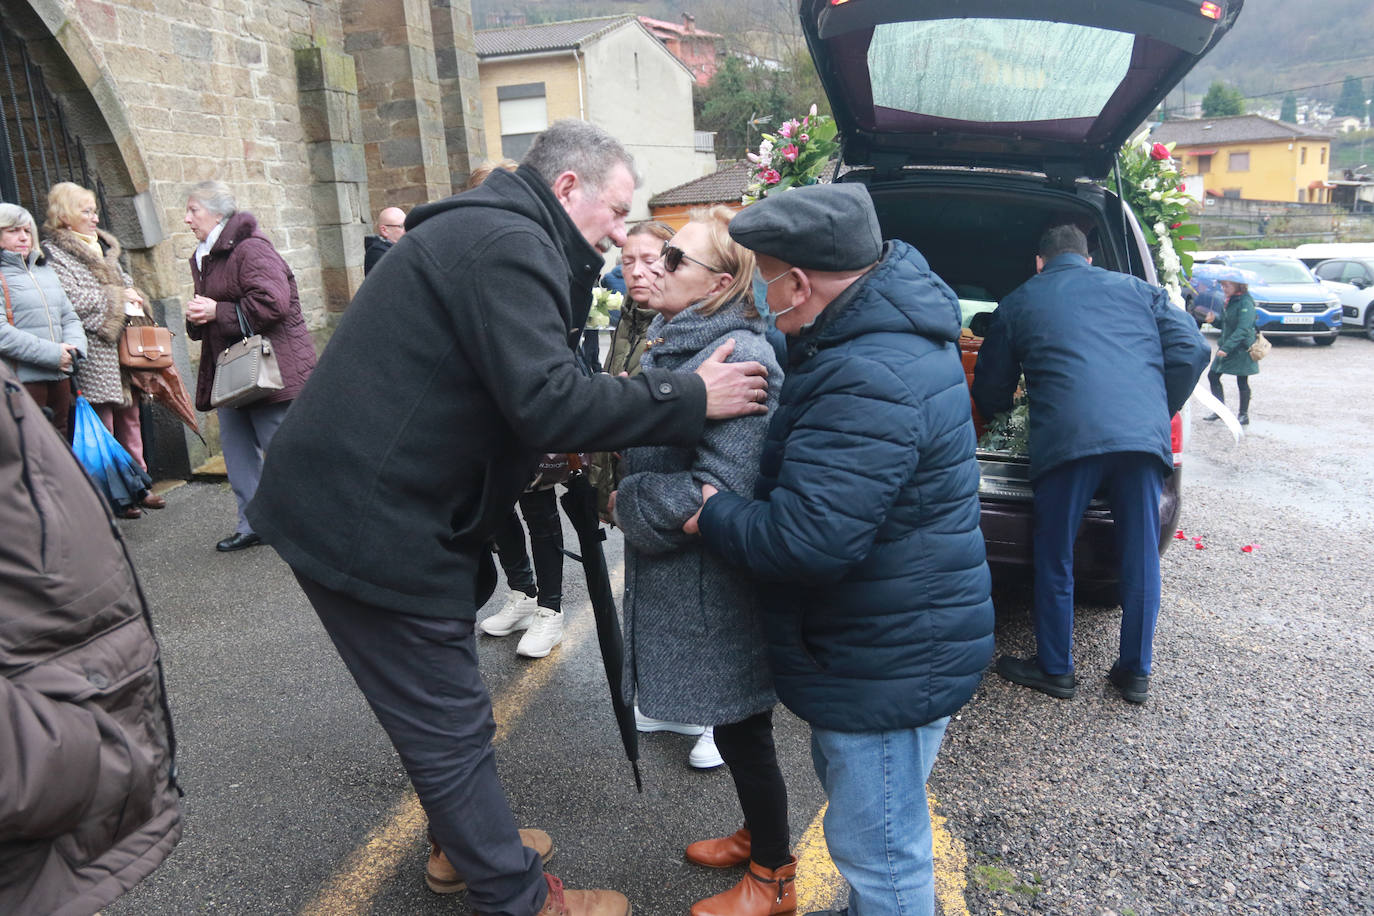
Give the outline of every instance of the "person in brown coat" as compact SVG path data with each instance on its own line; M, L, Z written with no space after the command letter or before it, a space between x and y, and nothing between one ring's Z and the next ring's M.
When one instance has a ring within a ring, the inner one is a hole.
M49 189L43 248L87 334L88 351L75 376L79 387L105 426L146 472L138 395L131 385L129 371L119 364L118 343L128 317L146 317L144 298L120 263L122 249L114 236L98 228L99 212L94 193L72 182L60 182ZM138 505L131 505L118 512L121 518L139 518L142 512L139 506L160 510L166 506L164 498L148 489Z
M141 881L165 859L180 838L182 826L175 772L174 737L164 692L159 650L144 597L104 499L14 374L0 363L0 532L0 694L0 914L90 916ZM74 562L51 563L58 549Z
M219 181L197 183L189 196L184 220L200 243L189 261L196 295L185 306L187 334L202 344L195 399L197 410L209 411L216 361L222 351L243 338L239 320L240 313L253 333L263 334L273 346L285 387L243 408L221 407L217 411L226 470L239 507L236 532L215 544L219 551L235 551L262 543L243 513L256 492L264 455L279 425L316 364L316 352L300 307L294 274L250 213L238 210L230 189Z

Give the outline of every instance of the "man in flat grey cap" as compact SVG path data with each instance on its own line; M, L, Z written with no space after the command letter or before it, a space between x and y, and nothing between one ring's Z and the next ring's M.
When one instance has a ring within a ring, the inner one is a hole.
M977 497L979 477L968 391L956 344L961 325L958 299L915 249L901 241L883 242L872 200L862 184L841 184L795 189L747 207L730 224L731 237L755 252L768 307L789 339L787 373L769 430L753 500L703 487L704 508L686 526L727 559L746 564L759 581L777 694L792 711L812 725L813 764L830 800L824 830L832 858L850 886L850 911L863 916L934 913L931 829L924 787L950 716L971 697L993 652L993 613Z

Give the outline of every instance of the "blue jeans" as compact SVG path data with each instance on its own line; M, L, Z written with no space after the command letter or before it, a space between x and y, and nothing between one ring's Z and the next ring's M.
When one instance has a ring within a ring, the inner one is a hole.
M824 821L825 839L833 862L850 886L849 916L931 916L935 913L932 832L925 787L949 720L945 717L922 727L881 732L851 733L812 728L812 763L830 801Z

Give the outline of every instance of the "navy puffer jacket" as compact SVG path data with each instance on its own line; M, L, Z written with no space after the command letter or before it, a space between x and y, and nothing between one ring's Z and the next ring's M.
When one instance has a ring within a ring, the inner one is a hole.
M974 692L993 651L993 610L977 501L979 474L966 384L955 342L961 326L957 299L913 247L893 240L876 268L830 305L813 326L789 342L788 372L764 448L760 477L752 500L723 492L708 501L700 522L703 538L724 556L747 565L761 581L761 603L777 694L791 710L816 727L846 732L890 730L922 726L959 709Z

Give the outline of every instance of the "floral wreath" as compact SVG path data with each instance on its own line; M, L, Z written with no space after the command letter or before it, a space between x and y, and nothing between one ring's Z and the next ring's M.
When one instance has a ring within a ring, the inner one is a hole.
M782 123L775 134L763 134L757 153L748 153L747 158L755 167L753 179L742 196L742 202L747 205L766 197L770 192L816 184L840 145L835 138L837 129L832 117L817 114L817 106L813 104L807 115L800 119L791 119Z
M1136 214L1147 242L1151 249L1160 281L1176 305L1183 307L1182 283L1191 273L1193 261L1192 252L1197 250L1200 231L1189 210L1191 198L1185 194L1180 170L1172 155L1174 144L1150 143L1143 140L1123 147L1120 157L1120 195Z

